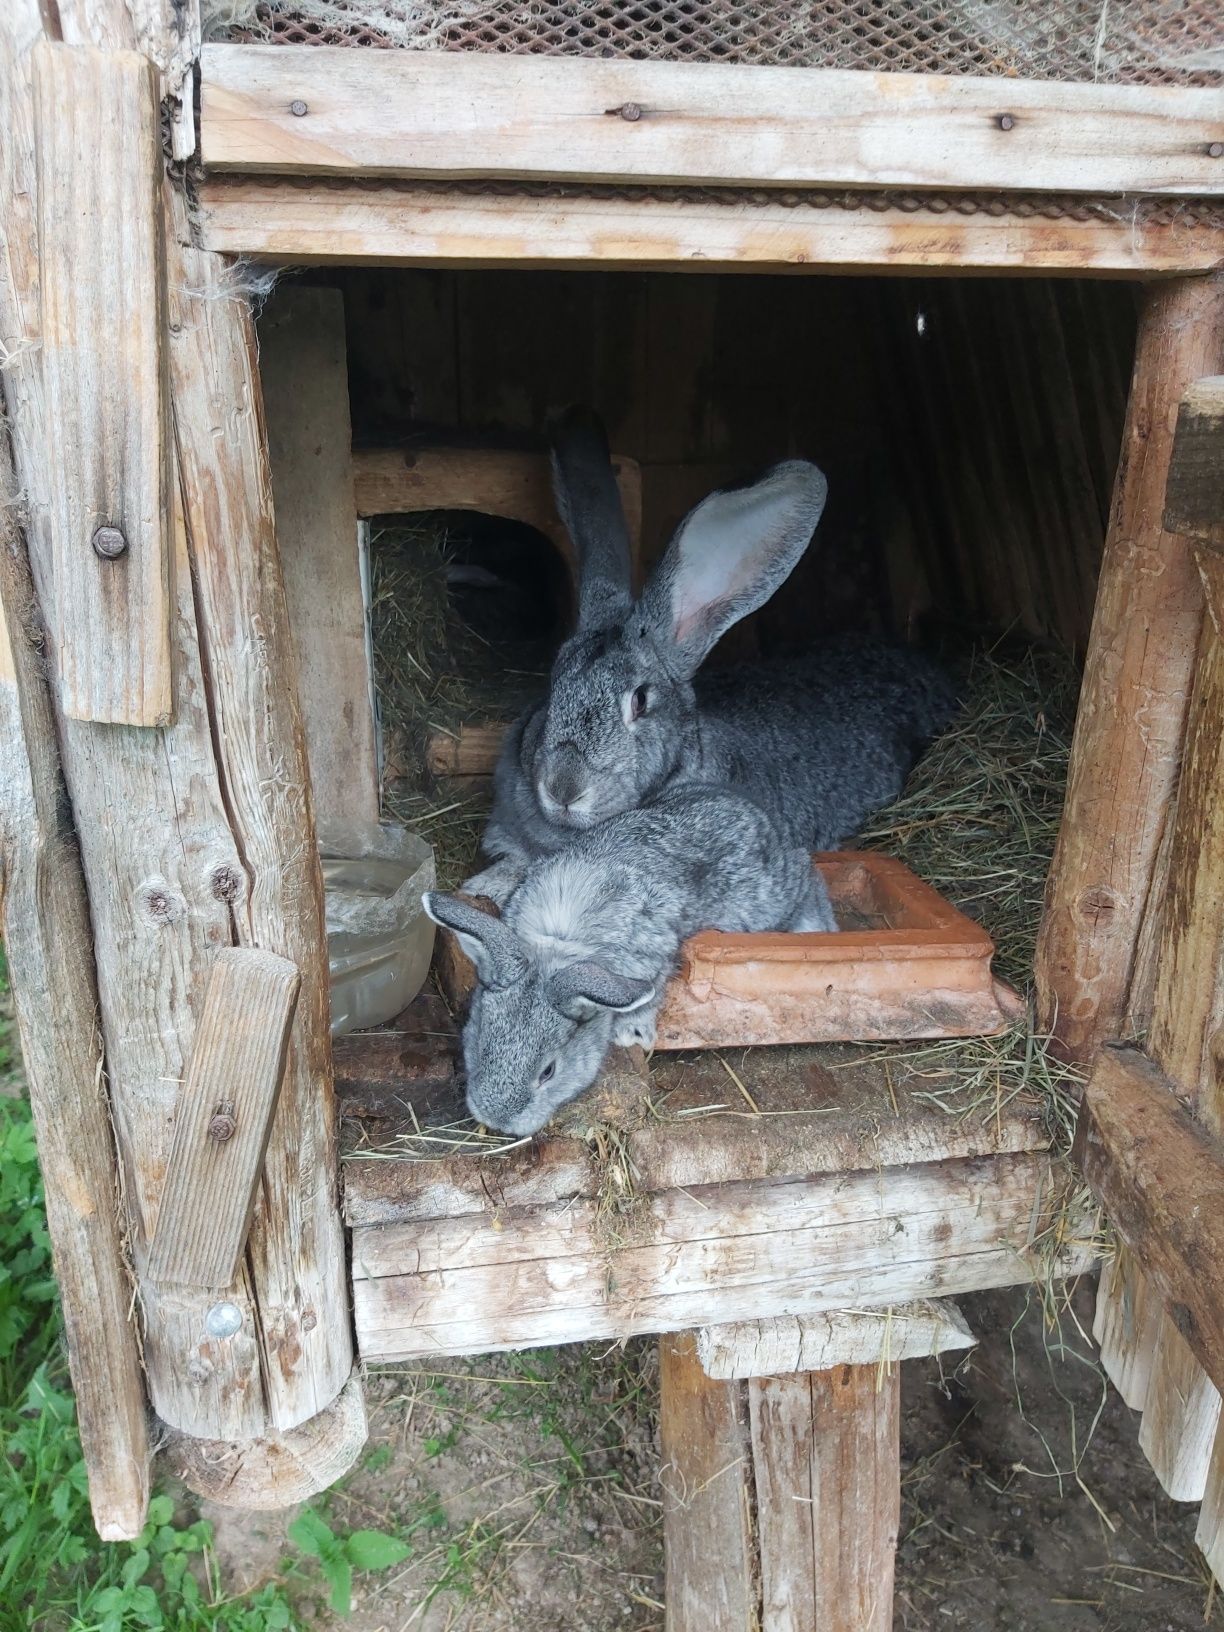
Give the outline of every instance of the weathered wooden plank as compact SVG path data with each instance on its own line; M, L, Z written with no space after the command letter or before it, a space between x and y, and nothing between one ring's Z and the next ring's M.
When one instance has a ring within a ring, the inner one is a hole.
M28 562L10 496L15 490L7 432L0 431L0 940L6 949L24 1068L39 1147L47 1220L67 1336L78 1423L95 1525L102 1540L133 1540L144 1526L149 1493L150 1453L138 1341L116 1195L117 1156L106 1098L89 907L63 785ZM0 82L9 66L0 39Z
M1163 1489L1173 1500L1200 1501L1204 1495L1221 1413L1220 1393L1179 1331L1177 1324L1166 1311L1161 1317L1153 1347L1149 1381L1143 1404L1138 1442Z
M748 1384L762 1596L761 1632L890 1632L893 1622L893 1573L900 1512L900 1374L868 1365L843 1365L829 1370L788 1377L758 1378Z
M504 722L487 722L476 724L461 724L454 733L439 731L431 736L426 747L426 766L433 776L443 778L489 778L493 774L508 725Z
M1097 1292L1093 1334L1099 1346L1102 1366L1128 1407L1142 1412L1150 1380L1154 1351L1160 1323L1160 1308L1152 1297L1148 1281L1127 1249L1123 1247L1102 1266Z
M337 290L290 285L274 293L259 319L260 366L277 528L298 677L316 820L324 828L337 824L373 825L379 817L379 786L353 478L343 298Z
M1224 112L1214 92L734 65L523 58L509 75L497 55L391 52L358 55L341 47L216 46L204 48L201 105L202 155L208 169L281 174L536 178L708 184L898 186L1071 192L1212 194L1224 186L1209 147L1224 138Z
M846 273L863 270L995 272L1009 275L1164 276L1213 271L1224 255L1224 227L1207 220L1144 219L1142 215L1007 215L984 209L964 215L943 209L854 209L823 199L828 207L799 207L758 197L746 201L589 193L559 197L430 190L408 183L291 182L272 177L206 177L201 189L201 224L207 248L290 265L308 264L558 268L596 264L608 270L778 271Z
M1033 1247L1062 1203L1058 1172L1047 1157L1022 1155L783 1183L727 1185L633 1199L619 1212L589 1201L411 1225L358 1229L353 1238L354 1300L361 1352L367 1360L469 1352L682 1329L695 1325L884 1305L1021 1281L1048 1268L1046 1249ZM1055 1274L1082 1268L1091 1255L1076 1248L1053 1265Z
M701 1368L691 1332L663 1339L660 1345L660 1438L668 1632L759 1632L756 1549L752 1526L752 1460L747 1400L743 1390L710 1380Z
M216 954L203 997L190 1065L176 1103L174 1139L146 1273L157 1283L223 1289L233 1280L246 1242L285 1065L289 1033L300 982L296 966L268 952L231 947Z
M195 149L194 90L194 68L201 42L200 0L57 0L55 11L62 40L71 45L92 45L138 50L151 59L161 71L161 97L168 105L172 157L180 161L190 158Z
M1179 409L1166 490L1164 520L1165 529L1189 535L1215 546L1224 549L1224 375L1217 375L1194 381L1182 399Z
M1172 803L1202 615L1202 591L1189 541L1162 530L1162 518L1175 406L1190 383L1224 363L1224 278L1181 283L1150 292L1141 319L1124 444L1116 485L1074 738L1062 826L1048 886L1036 966L1041 1025L1051 1028L1063 1052L1086 1061L1099 1041L1118 1035L1125 1008L1139 929L1162 831Z
M1135 1049L1107 1048L1101 1052L1085 1092L1076 1148L1085 1175L1119 1234L1143 1268L1183 1337L1218 1387L1224 1376L1224 1148L1184 1110L1168 1077Z
M839 1366L872 1366L889 1368L902 1360L971 1347L977 1341L958 1307L948 1299L931 1299L918 1302L876 1309L832 1310L813 1316L788 1315L725 1325L703 1326L697 1332L697 1350L703 1368L712 1379L729 1380L764 1377L802 1371L827 1371Z
M335 1199L336 1148L323 894L292 645L275 532L251 310L220 258L192 247L180 195L173 196L170 356L175 432L218 769L241 859L227 913L237 943L272 950L297 965L302 978L281 1099L265 1161L266 1206L257 1204L247 1250L258 1295L262 1372L272 1424L282 1431L298 1426L333 1401L351 1373L352 1356L343 1237Z
M50 484L53 594L52 649L62 707L69 717L147 727L167 721L173 707L170 635L172 549L168 485L168 422L164 359L165 297L160 198L162 168L156 76L144 56L40 43L34 52L42 365L48 428L55 454Z

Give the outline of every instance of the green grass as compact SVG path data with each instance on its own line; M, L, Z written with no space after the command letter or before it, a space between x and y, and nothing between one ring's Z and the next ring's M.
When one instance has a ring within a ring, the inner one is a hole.
M353 1570L382 1570L408 1556L408 1541L373 1530L335 1534L319 1513L306 1510L291 1536L297 1550L273 1580L247 1595L227 1596L211 1548L211 1526L177 1510L169 1495L154 1496L144 1534L133 1544L100 1544L93 1527L70 1384L30 1112L21 1099L0 1099L0 1481L0 1632L289 1632L308 1623L326 1593L334 1613L345 1613ZM0 1077L16 1080L18 1065L5 966L0 952Z

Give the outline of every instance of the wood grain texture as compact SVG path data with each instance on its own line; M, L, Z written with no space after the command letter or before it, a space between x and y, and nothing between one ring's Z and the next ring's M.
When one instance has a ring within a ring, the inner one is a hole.
M1047 891L1036 966L1041 1025L1051 1028L1061 1051L1077 1060L1089 1059L1097 1043L1118 1033L1125 1011L1139 930L1162 832L1172 803L1202 617L1202 591L1189 541L1163 530L1162 518L1176 407L1188 384L1224 361L1224 279L1216 277L1197 283L1177 283L1149 293L1142 316L1126 427L1073 743L1065 809Z
M702 1367L711 1379L730 1380L772 1376L793 1372L824 1371L840 1366L874 1366L888 1369L902 1360L972 1347L976 1340L959 1308L948 1299L933 1299L876 1309L832 1310L813 1316L792 1315L698 1328L696 1340Z
M637 1199L626 1219L610 1232L599 1202L573 1200L512 1212L355 1230L352 1263L355 1315L365 1361L467 1353L685 1329L696 1325L884 1305L1020 1282L1052 1268L1026 1256L1061 1197L1056 1167L1045 1156L1012 1156L781 1183L727 1184L699 1191L675 1190ZM1051 1266L1058 1275L1083 1268L1090 1257L1077 1248Z
M162 97L167 103L173 158L182 162L194 153L196 143L193 74L201 43L200 0L57 0L56 11L62 40L69 45L92 45L139 50L156 64L160 72Z
M666 1576L666 1632L760 1632L759 1597L752 1518L752 1455L746 1394L734 1385L712 1381L702 1370L692 1333L681 1333L660 1342L660 1442Z
M1182 1335L1175 1320L1166 1312L1161 1317L1152 1351L1151 1369L1139 1432L1139 1444L1164 1491L1175 1501L1201 1501L1204 1497L1221 1415L1221 1394Z
M505 722L461 724L455 731L437 731L429 739L426 746L426 765L431 775L442 778L487 779L492 777L508 726Z
M1093 1335L1099 1347L1102 1367L1126 1404L1133 1410L1142 1411L1147 1396L1161 1313L1148 1281L1129 1250L1122 1246L1102 1267L1096 1298Z
M1224 1380L1224 1149L1183 1107L1168 1076L1136 1049L1103 1048L1085 1092L1075 1147L1085 1175L1115 1228L1150 1280L1186 1342L1217 1385Z
M163 1284L221 1289L234 1279L245 1246L285 1067L289 1033L300 983L297 967L274 954L242 948L220 950L213 963L200 1007L191 1061L176 1104L174 1138L147 1271L151 1279Z
M277 291L265 306L259 322L260 363L277 529L296 663L316 819L320 823L376 824L379 816L378 774L352 466L343 299L339 291L289 285Z
M218 783L181 514L174 535L178 554L172 634L177 691L176 722L160 730L122 731L56 715L63 771L76 821L95 940L100 1017L128 1215L128 1237L137 1277L142 1277L170 1148L173 1107L195 1031L186 993L200 988L213 952L232 941L231 905L245 877ZM8 354L5 388L20 488L25 493L30 564L42 616L54 638L54 580L49 522L52 499L41 363L31 47L43 34L36 0L15 0L0 31L0 46L17 43L0 76L0 118L7 137L0 145L0 329ZM245 1274L226 1294L244 1316L240 1332L222 1344L205 1339L203 1321L211 1295L162 1297L153 1282L141 1279L147 1387L154 1410L165 1423L201 1434L235 1439L259 1435L266 1423L253 1297Z
M893 1622L893 1572L900 1513L900 1373L882 1374L876 1366L843 1366L803 1375L755 1379L748 1384L760 1560L762 1632L890 1632Z
M0 432L0 642L9 663L0 665L0 941L5 945L23 1063L38 1143L48 1227L66 1332L77 1417L95 1527L104 1541L133 1540L144 1526L149 1494L150 1450L130 1274L125 1262L116 1188L117 1156L109 1114L97 1013L97 989L88 901L63 784L28 562L14 507L4 501L15 489L7 432ZM7 67L0 45L0 81Z
M213 46L202 51L202 160L213 171L566 179L711 184L892 186L1192 194L1217 192L1223 184L1207 146L1224 138L1224 114L1213 92L861 72L710 64L695 65L530 57L516 62L512 75L495 55L405 52L362 55L342 47ZM638 117L617 117L627 105Z
M236 942L273 951L298 966L301 983L281 1101L266 1155L264 1197L253 1219L248 1255L259 1298L259 1338L271 1421L281 1432L300 1425L332 1401L351 1373L352 1357L344 1251L336 1194L336 1153L322 885L293 652L276 537L251 313L220 258L191 247L181 199L174 195L170 358L176 439L217 766L242 862L229 919Z
M610 270L686 269L698 272L750 270L845 273L876 268L913 271L953 269L1035 276L1166 276L1215 270L1224 254L1224 229L1206 222L998 215L984 210L964 216L941 210L798 208L761 199L720 202L691 196L630 198L597 193L550 197L430 191L408 182L361 183L206 176L201 189L201 224L207 248L284 264L547 268L597 265Z
M52 625L54 660L64 713L73 718L148 727L168 720L173 708L170 632L172 550L168 482L169 438L164 354L165 290L160 201L162 172L156 75L139 54L39 43L33 61L38 173L38 235L41 276L42 380L53 449L50 489L55 609ZM92 543L99 528L118 529L124 553L103 559Z
M1164 520L1167 529L1187 534L1224 550L1224 374L1197 380L1187 391L1179 407L1166 493Z

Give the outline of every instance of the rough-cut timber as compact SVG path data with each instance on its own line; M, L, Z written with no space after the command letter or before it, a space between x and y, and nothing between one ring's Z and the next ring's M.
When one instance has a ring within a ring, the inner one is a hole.
M285 1065L289 1031L300 983L296 966L270 953L240 947L218 952L203 996L191 1062L176 1105L174 1139L147 1272L155 1282L191 1287L224 1288L234 1279L246 1241Z
M1164 523L1167 529L1190 535L1218 548L1224 548L1224 374L1197 380L1185 394L1179 408L1165 501Z
M480 1352L686 1329L696 1325L896 1303L1021 1282L1050 1270L1041 1235L1061 1201L1057 1166L1045 1155L1016 1155L783 1182L730 1183L635 1197L609 1219L606 1205L586 1200L354 1230L352 1260L355 1314L362 1357L370 1361ZM1053 1262L1054 1274L1073 1273L1090 1259L1074 1248Z
M900 1372L882 1373L878 1367L845 1365L819 1372L753 1380L748 1384L761 1578L761 1632L889 1632L893 1624L893 1573L900 1512Z
M148 727L168 720L173 708L170 633L172 549L168 485L169 432L164 357L165 289L160 197L162 170L156 77L148 60L137 54L41 43L34 50L42 364L49 442L53 595L52 646L61 706L69 717Z
M551 196L422 188L419 184L289 180L272 177L207 177L201 188L201 224L207 248L276 263L565 268L596 264L605 269L821 272L962 270L1013 275L1158 276L1210 272L1224 260L1224 228L1211 220L1153 219L1109 210L1086 218L981 210L964 215L941 208L847 208L837 199L824 207L799 207L765 198L714 200L695 195L628 197L617 191Z
M230 271L218 257L188 246L189 228L176 195L171 272L171 370L176 440L217 763L241 863L226 903L235 940L280 954L299 967L301 982L280 1106L267 1150L263 1195L252 1222L249 1256L258 1293L260 1346L271 1421L281 1431L297 1427L331 1402L350 1375L352 1360L344 1250L335 1191L336 1157L322 885L294 661L276 537L250 304L233 289Z
M1117 1231L1156 1288L1175 1325L1217 1386L1224 1380L1224 1148L1193 1119L1177 1099L1174 1083L1137 1049L1104 1048L1085 1092L1076 1150L1085 1175Z
M325 829L336 823L375 824L379 814L379 792L363 586L353 485L343 300L339 291L290 285L274 293L259 321L260 366L277 528L298 676L316 820Z
M903 1360L971 1347L977 1341L958 1307L948 1299L932 1299L876 1309L835 1310L807 1317L789 1315L700 1328L697 1333L697 1351L706 1374L714 1379L735 1380L801 1371L826 1371L838 1366L891 1366Z
M0 430L0 940L6 949L23 1062L38 1141L45 1202L94 1521L102 1540L133 1540L143 1529L149 1494L150 1450L130 1278L124 1262L116 1182L117 1155L108 1112L88 903L63 786L24 541L17 530L13 475L7 434ZM0 44L0 81L7 66Z
M1138 936L1165 821L1172 805L1204 599L1189 541L1163 530L1164 491L1172 448L1176 406L1190 383L1224 364L1224 277L1198 282L1182 282L1150 291L1142 313L1123 449L1115 489L1072 751L1065 810L1047 893L1036 966L1041 1025L1051 1028L1062 1052L1085 1061L1099 1042L1120 1033Z
M161 70L161 99L166 102L170 126L172 156L180 162L193 156L196 140L194 113L194 70L201 42L200 0L57 0L55 10L62 40L69 45L97 45L142 51Z
M660 1440L666 1570L667 1632L759 1632L759 1585L752 1522L752 1459L746 1391L708 1378L701 1366L692 1332L664 1338L660 1345Z
M208 169L289 174L523 178L708 184L886 186L1068 192L1211 194L1224 187L1209 147L1224 139L1224 113L1215 92L759 66L520 58L508 74L504 58L479 53L357 52L341 47L218 45L204 48L201 108L202 157Z
M1102 1266L1097 1294L1093 1333L1100 1349L1103 1368L1125 1402L1132 1410L1143 1411L1150 1379L1156 1327L1159 1316L1149 1284L1125 1247L1119 1247L1117 1253Z

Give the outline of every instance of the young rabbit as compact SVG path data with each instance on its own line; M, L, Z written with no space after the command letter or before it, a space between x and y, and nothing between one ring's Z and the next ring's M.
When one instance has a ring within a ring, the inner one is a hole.
M469 1110L481 1122L511 1134L529 1135L593 1083L611 1044L653 1043L655 1018L682 942L698 929L827 931L837 929L824 885L804 849L784 844L765 809L746 795L723 788L690 785L575 835L569 848L531 864L500 920L456 897L433 892L423 898L429 917L453 930L475 965L478 981L463 1036Z
M825 504L828 483L815 465L797 459L777 465L751 487L713 492L682 523L640 599L632 600L628 534L603 430L595 416L572 409L552 429L555 498L579 557L578 627L556 655L548 697L511 727L496 770L493 811L481 845L494 864L465 883L464 890L505 903L532 859L566 847L577 834L666 790L701 781L746 789L763 802L788 843L812 849L835 847L899 792L920 751L952 717L955 702L948 681L930 661L908 648L868 639L840 639L802 658L745 664L694 677L707 654L729 627L768 600L793 569L810 541Z

